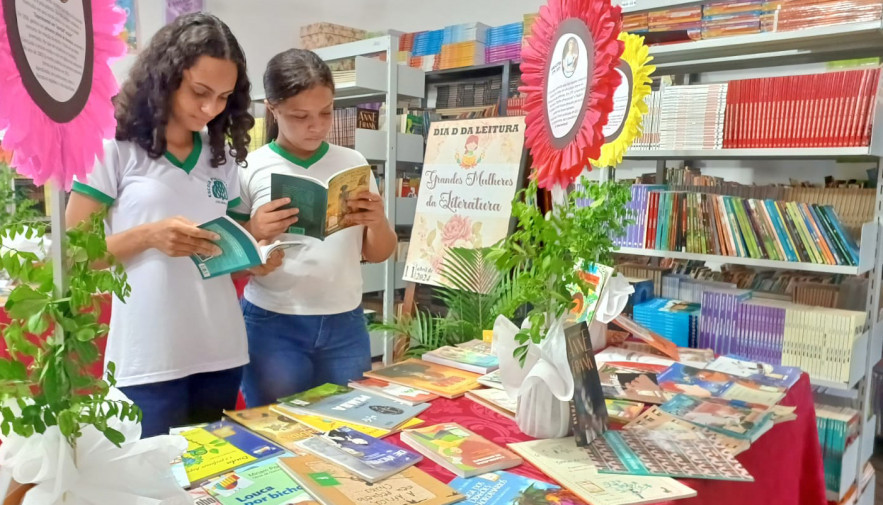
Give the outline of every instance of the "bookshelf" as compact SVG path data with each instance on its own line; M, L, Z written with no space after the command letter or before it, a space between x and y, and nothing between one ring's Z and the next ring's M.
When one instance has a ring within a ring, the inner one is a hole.
M482 80L499 75L502 80L498 108L500 116L506 116L508 100L516 90L510 89L511 76L520 72L519 63L511 61L500 62L466 67L432 71L426 73L426 96L430 96L431 88L460 81L475 81ZM479 109L484 107L476 106L460 108L464 113L469 109ZM458 109L448 109L449 115L460 110ZM424 108L428 108L427 100L423 101Z
M423 99L426 91L424 71L397 64L399 39L395 34L365 40L314 50L322 59L329 62L355 58L355 70L346 73L347 78L336 84L335 107L345 107L362 104L382 102L386 103L385 116L387 127L385 131L357 129L355 135L355 149L363 154L369 162L383 165L383 186L384 202L388 221L398 227L402 223L413 222L413 214L405 215L414 208L404 204L400 210L398 203L403 199L397 198L397 174L399 164L418 164L423 162L423 136L399 133L397 129L397 106L400 100ZM404 263L390 259L383 263L362 265L363 293L383 292L382 310L384 315L393 314L395 305L395 290L404 287L403 278ZM383 360L387 364L392 358L392 339L387 335L372 335L372 355L378 346L382 347ZM372 58L367 56L385 54L385 59Z
M858 266L828 265L622 247L617 252L628 255L698 261L715 264L742 265L764 269L782 269L853 276L868 275L869 287L864 307L868 317L865 330L854 342L848 380L840 382L811 378L813 385L829 395L856 399L861 416L860 435L847 449L843 456L841 490L828 492L828 500L840 501L853 485L860 486L861 474L874 449L876 418L871 410L871 370L883 353L883 312L879 311L881 280L883 276L883 172L880 161L883 156L883 128L876 127L871 130L870 146L856 147L762 148L746 149L652 150L630 149L625 156L626 160L655 160L657 181L663 181L668 160L835 160L872 162L877 168L877 176L873 219L862 225ZM658 75L680 75L687 82L702 82L698 75L711 71L746 71L742 79L752 77L750 69L765 66L782 66L811 62L822 63L841 59L883 55L883 23L878 21L815 28L798 31L761 33L655 46L650 49ZM626 2L625 11L649 10L703 2L668 0ZM879 99L880 86L878 82L877 102L871 113L873 126L883 124L883 100ZM875 488L873 482L863 489L858 487L858 503L873 503ZM799 168L781 168L784 177L791 169L794 177L800 178Z

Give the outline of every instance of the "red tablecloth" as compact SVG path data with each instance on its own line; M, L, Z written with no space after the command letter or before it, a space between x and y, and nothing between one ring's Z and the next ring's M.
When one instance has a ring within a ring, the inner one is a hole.
M737 458L755 478L754 483L744 483L710 480L682 480L685 484L697 490L698 497L670 502L679 505L742 505L749 503L768 505L826 505L823 467L817 433L812 394L808 378L805 373L783 400L781 404L797 406L797 420L779 424L768 432ZM429 425L445 422L456 422L498 444L530 440L527 436L521 433L514 422L465 398L451 400L441 399L434 400L431 407L420 416ZM418 467L444 482L452 480L455 475L425 458ZM510 471L541 480L550 479L527 462ZM406 448L396 435L387 439Z

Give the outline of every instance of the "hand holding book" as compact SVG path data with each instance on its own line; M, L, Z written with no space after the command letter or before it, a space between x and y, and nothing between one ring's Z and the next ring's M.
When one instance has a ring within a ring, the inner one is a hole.
M385 210L381 196L367 190L363 190L347 199L347 205L350 211L344 218L344 225L363 225L369 228L373 228L379 226L388 226L384 210Z
M256 212L245 226L256 240L271 240L288 231L291 226L298 222L299 208L286 207L291 203L291 198L285 197L272 200L258 208Z
M209 230L199 228L197 224L182 217L177 216L147 225L147 242L150 248L154 248L171 257L190 256L196 254L207 256L220 254L220 248L212 242L221 239L219 235Z

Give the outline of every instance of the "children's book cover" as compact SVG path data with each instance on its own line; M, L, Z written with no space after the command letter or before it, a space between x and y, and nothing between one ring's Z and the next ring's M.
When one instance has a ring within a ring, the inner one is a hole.
M776 404L784 395L784 390L778 387L768 386L746 379L741 379L725 373L707 368L703 369L693 367L679 363L674 363L670 368L658 376L659 384L664 390L672 395L680 393L700 398L716 397L741 402L760 407L768 407Z
M285 410L283 405L275 405L270 408L273 412L293 420L304 425L317 433L326 433L332 430L342 427L348 427L376 438L383 438L392 434L397 433L402 429L414 428L425 423L422 419L416 418L410 420L394 430L387 430L354 423L348 423L326 418L320 416L296 414L292 412Z
M517 408L517 400L510 397L505 391L497 389L490 388L488 389L480 389L467 392L466 397L499 413L514 420L515 413Z
M270 406L264 406L236 411L224 411L225 415L232 420L259 434L281 446L289 450L294 450L296 442L310 437L316 434L316 431L285 416L272 411Z
M266 505L293 505L311 502L313 498L278 465L278 458L272 458L236 470L223 475L204 484L203 488L223 505L243 505L248 503Z
M188 447L182 458L190 482L197 485L206 479L254 461L280 455L284 452L281 448L248 431L239 425L229 421L223 420L198 428L183 432L182 436L188 441Z
M466 392L479 387L477 380L480 375L469 372L416 359L410 359L394 365L370 371L365 373L366 377L376 378L399 384L413 387L434 393L447 398L455 398L461 396Z
M348 428L340 428L323 435L304 440L298 443L300 447L328 461L344 467L369 482L377 482L403 470L408 467L422 460L421 456L396 445L379 440Z
M750 447L750 441L736 438L712 431L707 428L682 420L663 411L657 406L653 406L645 411L624 427L625 430L640 429L681 432L700 432L703 436L716 442L723 451L733 456L740 454Z
M411 405L415 405L428 402L438 398L438 395L414 388L391 383L383 380L368 378L350 382L349 386L355 389L371 392L375 394L407 403Z
M349 473L342 468L310 454L295 458L280 458L280 466L320 502L324 505L446 505L463 500L464 496L415 467L411 467L376 484L369 483Z
M608 363L600 365L599 376L605 398L620 399L652 404L661 404L667 400L663 390L659 387L656 370L660 367L656 365L638 364L615 364Z
M491 372L499 367L499 361L496 356L479 352L469 348L452 346L444 346L424 354L421 358L425 361L436 363L477 373L485 374Z
M598 302L608 280L613 275L614 269L608 266L595 263L585 262L575 267L581 280L587 284L584 290L576 285L570 287L574 300L574 305L570 312L577 323L590 323L594 320Z
M456 347L470 349L476 352L486 354L492 354L492 342L483 340L476 339L464 343L456 344Z
M643 410L645 405L642 403L625 400L609 399L605 399L606 408L610 419L622 423L629 423L638 417Z
M470 478L462 478L458 477L449 483L451 487L462 494L466 495L466 500L460 503L467 505L586 505L583 501L570 491L559 486L511 473L501 471L485 474Z
M518 466L522 461L520 457L477 434L455 423L445 423L432 426L404 431L401 437L402 441L450 471L462 477L468 477Z
M366 392L334 384L325 384L315 388L280 399L282 405L296 413L315 415L347 422L371 426L389 430L394 429L429 408L429 404L409 405Z
M792 387L799 379L802 372L800 368L781 365L773 365L761 362L747 360L732 356L720 356L707 366L707 369L724 373L763 385L786 389Z
M687 421L736 438L754 441L772 426L771 414L767 411L761 411L723 399L715 398L700 399L685 395L680 393L664 404L659 408L664 412Z
M600 473L625 474L640 476L659 476L752 482L754 479L735 458L723 452L714 441L704 438L698 433L680 433L668 431L654 431L643 429L611 431L606 432L587 447L587 453Z

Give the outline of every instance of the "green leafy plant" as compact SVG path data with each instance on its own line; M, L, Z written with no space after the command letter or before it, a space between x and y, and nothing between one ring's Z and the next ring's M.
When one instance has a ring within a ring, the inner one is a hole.
M519 192L513 202L513 217L518 221L514 233L493 247L490 257L500 272L513 274L514 295L504 308L504 315L512 317L517 309L526 306L529 327L520 331L516 337L520 345L515 351L515 356L523 362L529 341L536 343L541 342L549 325L562 316L574 306L572 288L576 287L585 292L588 286L579 274L578 266L586 262L611 263L611 254L614 249L613 238L622 234L627 224L625 205L630 197L629 189L617 182L595 183L583 178L567 196L563 203L544 213L537 204L538 187L535 181Z
M387 323L372 325L371 330L388 331L407 336L410 340L408 355L418 357L424 353L448 345L454 345L475 339L481 339L484 330L491 329L497 316L509 305L514 297L513 276L501 274L489 259L490 248L469 249L465 248L452 248L447 251L440 273L447 285L437 289L437 297L447 308L446 315L433 315L427 310L418 308L415 313L400 316Z
M82 434L82 427L92 425L114 444L119 445L125 440L123 434L107 425L113 418L141 421L141 411L129 402L107 400L108 389L115 384L113 363L108 364L106 380L91 376L87 368L100 357L95 340L108 334L108 326L99 323L101 294L112 294L123 301L130 291L122 265L114 264L107 251L102 215L97 214L67 231L64 238L66 286L63 292L57 292L52 262L42 262L36 254L7 247L0 249L0 266L16 284L4 306L11 322L1 326L9 358L0 360L0 416L0 430L5 436L11 432L26 437L55 425L73 446ZM17 211L6 207L4 219L0 224L0 240L8 241L17 234L41 242L46 232L45 226L35 225L27 209ZM10 201L11 184L0 187L0 204ZM111 264L111 268L99 270L92 267L97 263ZM0 169L6 178L12 171Z

